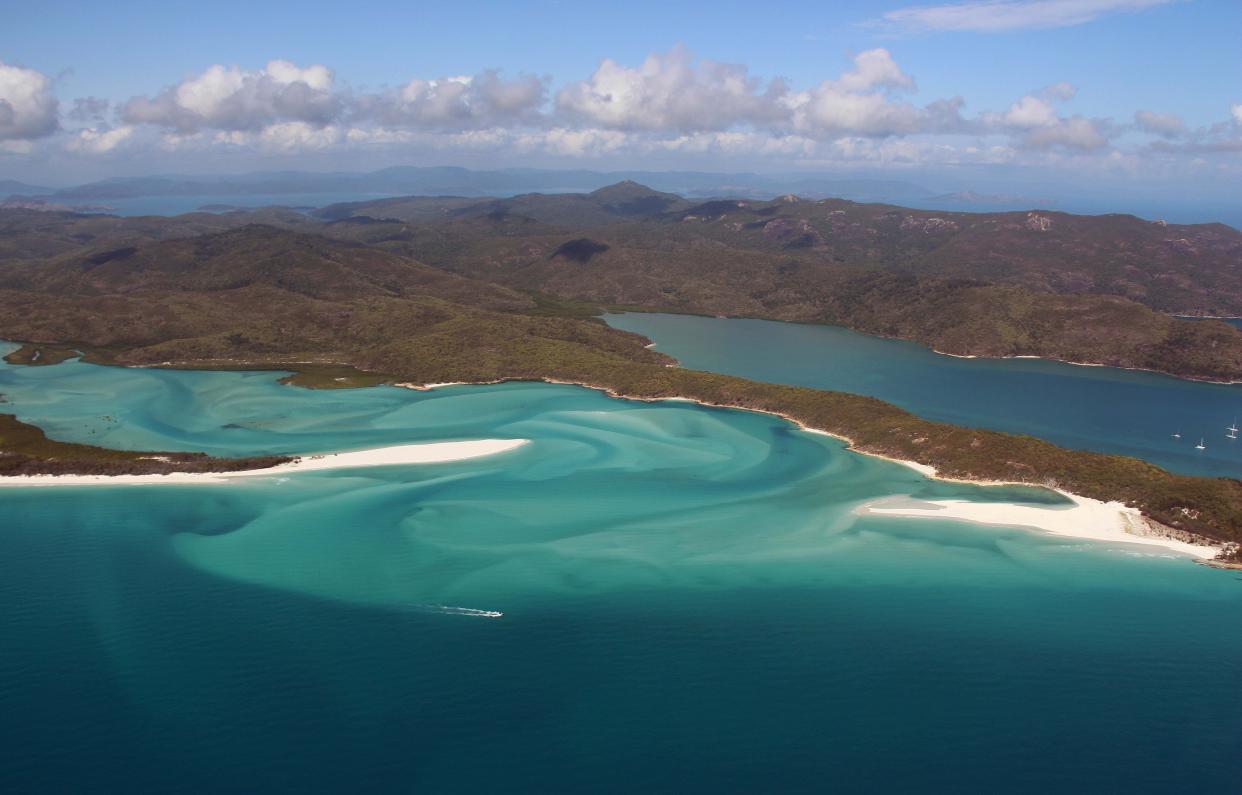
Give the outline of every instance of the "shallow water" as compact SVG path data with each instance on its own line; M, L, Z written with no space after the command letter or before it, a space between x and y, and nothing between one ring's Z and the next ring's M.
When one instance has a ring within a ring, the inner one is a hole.
M1063 446L1138 457L1179 473L1242 478L1242 439L1229 440L1225 430L1235 418L1242 419L1242 384L1225 385L1190 381L1146 372L1074 365L1034 359L968 359L937 354L920 344L863 335L833 326L664 314L628 313L604 316L611 326L644 334L656 342L656 349L677 358L684 367L738 375L755 380L864 394L888 401L929 420L1036 436ZM1204 438L1206 450L1193 449Z
M907 467L846 452L840 443L765 415L677 403L633 404L580 388L534 384L411 390L310 391L278 385L275 374L124 370L71 363L41 368L0 367L4 409L53 429L57 437L132 448L203 449L222 454L325 451L438 439L527 437L532 443L498 456L454 463L262 477L225 485L0 489L0 731L7 740L0 773L6 791L657 791L1227 792L1242 773L1241 635L1242 581L1153 548L1080 542L1019 530L852 514L857 503L885 495L1059 501L1047 492L929 482Z

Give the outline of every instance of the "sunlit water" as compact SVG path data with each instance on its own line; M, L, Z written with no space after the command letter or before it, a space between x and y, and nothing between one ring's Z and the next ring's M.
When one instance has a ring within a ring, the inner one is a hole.
M199 449L225 455L352 449L422 440L523 437L532 443L501 455L463 462L264 477L226 485L0 489L0 783L5 791L835 792L1230 792L1242 774L1242 580L1154 548L1081 542L1026 531L852 514L854 505L886 495L1058 501L1044 492L933 483L900 465L847 453L839 443L764 415L671 403L628 403L580 388L534 384L448 388L425 393L396 388L314 392L276 384L275 374L125 370L70 363L44 368L0 367L3 408L63 439L136 449Z
M684 367L732 374L756 380L864 394L886 400L927 419L1035 436L1063 446L1142 458L1170 470L1190 474L1242 477L1242 439L1229 439L1226 428L1242 417L1242 384L1216 384L1178 379L1153 373L1031 359L970 359L941 355L915 343L861 335L840 327L666 314L626 313L605 315L609 325L643 334L656 341L656 349L677 358ZM1194 448L1203 439L1205 450Z

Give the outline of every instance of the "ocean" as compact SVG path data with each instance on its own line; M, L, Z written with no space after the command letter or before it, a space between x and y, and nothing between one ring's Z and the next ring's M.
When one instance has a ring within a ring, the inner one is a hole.
M0 784L5 792L635 792L1101 792L1230 792L1241 776L1241 579L1153 547L1079 541L1018 529L854 514L858 504L887 495L1058 503L1048 491L932 482L898 464L850 453L838 442L769 416L677 402L635 403L576 387L523 383L417 392L393 387L313 392L276 383L279 374L118 369L72 362L37 368L0 365L4 410L37 422L56 438L134 449L199 449L223 455L353 449L423 440L524 437L532 443L496 456L452 463L260 477L227 485L0 488Z

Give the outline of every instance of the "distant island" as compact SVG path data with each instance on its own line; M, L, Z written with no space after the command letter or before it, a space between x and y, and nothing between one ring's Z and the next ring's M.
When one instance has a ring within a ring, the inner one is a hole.
M12 197L0 202L0 210L28 210L40 212L57 213L69 212L77 213L113 212L115 208L107 205L97 204L66 204L54 202L39 198Z

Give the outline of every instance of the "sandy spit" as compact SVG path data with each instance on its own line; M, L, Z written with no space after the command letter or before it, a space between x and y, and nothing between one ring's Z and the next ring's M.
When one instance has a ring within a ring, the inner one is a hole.
M203 473L177 472L166 474L119 475L37 475L0 477L0 486L30 487L35 486L132 485L177 485L221 483L244 478L275 477L304 472L384 466L439 463L470 459L505 452L529 443L524 439L484 439L478 440L410 444L355 451L303 456L284 464L261 469Z

